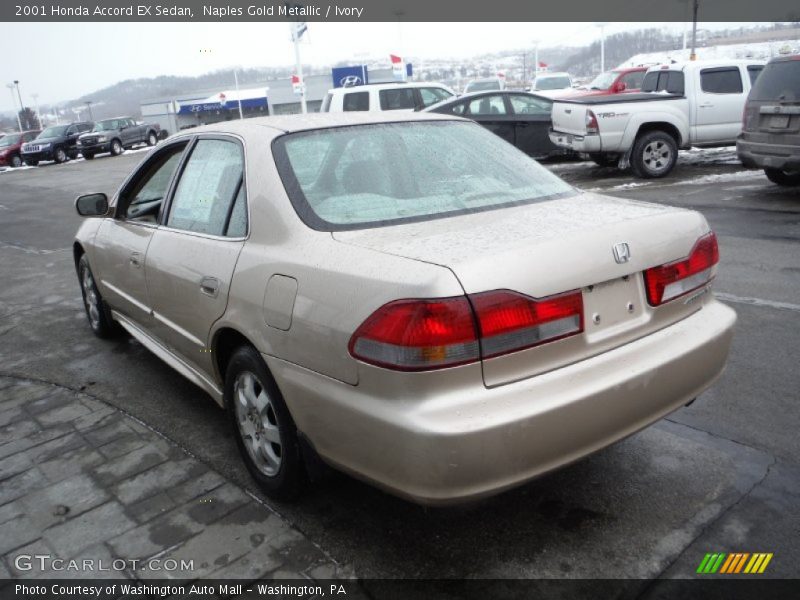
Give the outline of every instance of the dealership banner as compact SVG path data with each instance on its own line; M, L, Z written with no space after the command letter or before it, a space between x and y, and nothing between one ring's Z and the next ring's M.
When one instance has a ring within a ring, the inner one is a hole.
M521 2L517 0L494 0L489 4L472 0L431 2L427 0L360 0L336 2L259 2L252 0L207 0L203 2L188 0L168 0L153 2L146 0L10 0L0 3L0 21L34 22L101 21L137 21L146 22L169 21L194 21L213 22L236 21L295 21L299 23L326 21L404 22L434 22L575 21L682 22L687 20L687 1L639 0L575 0L571 2ZM700 0L698 7L698 19L707 22L771 21L794 22L800 17L800 7L795 0Z

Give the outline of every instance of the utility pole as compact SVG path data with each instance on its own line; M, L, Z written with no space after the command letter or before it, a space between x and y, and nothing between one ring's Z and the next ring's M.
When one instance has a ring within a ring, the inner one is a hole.
M695 50L696 46L697 17L699 5L699 0L692 0L693 4L692 9L693 15L692 36L691 45L690 60L694 62L697 58Z
M17 118L19 130L21 133L23 130L20 115L20 111L16 110L16 105L17 101L14 94L14 89L15 85L12 83L10 83L5 85L9 89L12 99L12 104L15 108L15 111Z
M23 101L22 101L20 89L18 80L14 80L14 84L16 87L17 94L19 99L20 107L20 112L24 112L25 110ZM22 131L21 117L19 118L20 131ZM26 115L26 126L33 126L27 122L27 113ZM18 118L19 114L18 112Z
M240 119L243 119L243 114L241 100L241 95L239 89L238 76L237 71L235 68L234 70L235 86L237 97L238 104L238 108Z
M85 104L87 105L89 116L89 120L92 121L94 120L91 108L91 106L93 102L91 101L86 101Z
M605 39L604 30L605 26L609 23L596 23L600 30L600 49L601 53L600 60L600 73L605 72L605 67L604 44Z

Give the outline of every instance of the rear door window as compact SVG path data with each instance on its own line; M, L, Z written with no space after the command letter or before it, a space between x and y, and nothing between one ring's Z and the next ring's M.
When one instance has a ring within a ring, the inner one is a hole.
M751 87L753 86L757 78L764 68L764 65L749 65L747 68L748 74L750 79Z
M552 102L545 99L536 97L519 94L510 94L509 99L514 113L518 115L547 115L551 114L552 108Z
M414 109L416 104L414 89L409 87L396 88L380 90L379 95L381 110L391 110Z
M644 92L660 92L665 91L672 94L684 95L684 74L680 71L674 71L664 70L662 71L654 71L647 73L643 81L641 90Z
M507 113L504 99L502 95L493 95L479 98L471 101L468 106L468 114L475 116L506 115Z
M369 91L362 91L360 92L352 92L344 94L343 103L343 110L347 112L354 111L369 111Z
M700 73L701 88L703 92L718 94L741 94L743 91L743 84L740 71L738 67L722 67L724 68L703 69Z
M200 139L194 147L178 182L169 210L166 226L187 231L220 236L224 235L231 217L234 201L241 185L243 176L243 161L242 150L239 144L233 141L214 139Z

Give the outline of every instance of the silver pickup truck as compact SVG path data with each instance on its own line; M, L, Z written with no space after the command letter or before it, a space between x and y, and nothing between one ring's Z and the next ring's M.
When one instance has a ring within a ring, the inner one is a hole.
M140 124L130 117L116 117L96 122L92 131L81 135L77 141L77 148L86 160L92 160L96 154L108 152L115 156L120 154L126 149L139 144L146 144L153 147L158 142L160 129L158 124L148 123Z
M636 176L646 178L664 177L675 167L679 148L727 146L734 145L742 127L742 111L753 82L764 67L763 60L738 60L697 61L656 66L649 69L644 78L641 93L636 93L557 100L553 103L550 139L555 145L588 155L600 165L625 167L629 165Z

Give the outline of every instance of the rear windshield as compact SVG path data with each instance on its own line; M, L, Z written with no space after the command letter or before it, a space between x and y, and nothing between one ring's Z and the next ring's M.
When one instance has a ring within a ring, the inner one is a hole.
M642 83L641 92L667 92L671 94L684 95L684 75L682 71L659 70L657 71L651 71L646 74Z
M413 122L352 126L294 133L277 138L273 145L275 160L286 190L298 215L311 228L324 231L360 229L427 220L542 201L575 193L574 189L516 148L475 123L452 121L439 122Z
M484 81L480 82L471 82L467 85L465 89L465 93L470 92L485 91L500 90L501 88L499 81Z
M791 60L767 64L756 80L750 95L750 100L765 101L800 102L800 60Z
M564 76L562 77L537 77L534 83L534 89L539 90L552 90L568 88L572 85L571 84L569 77Z

